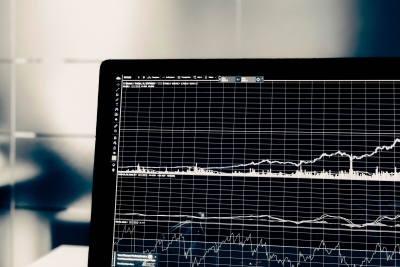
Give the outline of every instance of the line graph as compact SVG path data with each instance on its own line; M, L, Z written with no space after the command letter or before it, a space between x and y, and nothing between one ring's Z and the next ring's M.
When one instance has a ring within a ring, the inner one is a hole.
M245 237L239 234L235 235L233 233L219 243L213 244L207 248L202 256L195 256L190 263L191 267L198 266L203 263L208 255L212 253L218 254L225 244L233 244L243 247L247 246L253 257L257 253L263 253L268 262L272 261L283 266L287 263L292 267L300 266L301 264L312 263L318 252L323 251L330 255L338 258L338 263L343 264L349 267L361 267L371 263L376 257L383 258L388 262L394 260L395 255L400 253L400 245L398 244L394 246L393 250L389 250L380 244L376 244L375 249L371 251L356 251L359 252L363 252L366 256L360 260L359 264L349 264L343 252L347 250L341 249L339 242L334 248L328 248L324 240L321 241L318 247L312 248L296 248L299 249L308 249L310 253L306 254L299 251L294 260L292 260L288 257L281 258L276 254L267 249L271 246L261 239L258 243L254 244L251 241L251 233L249 236ZM184 251L183 256L187 259L191 256L192 250L191 245L191 241L187 242L182 234L172 236L171 240L154 240L155 243L154 248L145 250L142 253L158 253L167 251L175 242L182 246ZM338 255L332 255L335 251ZM367 256L369 252L371 256ZM265 249L262 252L261 249ZM130 230L125 231L129 232Z
M180 224L191 223L193 219L201 220L203 224L207 223L207 220L226 220L230 221L237 220L243 221L252 220L250 221L268 222L291 223L297 225L314 223L321 224L339 224L346 227L351 228L365 228L369 226L385 226L391 228L400 227L400 223L396 223L392 225L385 224L385 221L394 221L400 218L400 214L393 217L387 216L386 215L377 217L376 219L369 222L361 223L354 223L349 219L341 216L337 216L328 214L324 214L319 217L313 219L296 221L294 220L289 220L269 215L252 215L217 217L203 217L187 215L148 215L137 213L125 213L119 215L128 216L137 216L145 218L148 220L147 217L154 218L153 221L158 221L164 218L180 219L180 220L184 219ZM337 222L329 222L325 219L332 219Z
M196 255L190 259L191 267L198 266L204 262L207 256L212 253L215 255L218 254L224 245L237 245L242 247L247 247L253 257L258 253L262 253L268 262L272 261L283 266L287 263L293 267L300 266L301 264L312 263L318 252L323 251L332 256L338 258L338 262L342 263L349 267L361 267L372 262L377 257L382 258L389 262L395 259L396 254L400 254L400 244L395 245L393 249L389 250L384 246L378 243L373 250L368 251L364 250L357 250L357 252L362 252L365 256L356 264L351 264L347 262L345 253L349 249L342 249L339 243L332 248L329 248L323 239L317 247L295 247L299 250L294 260L289 257L284 257L280 258L278 253L276 254L269 249L270 245L262 239L253 244L251 234L243 237L240 233L236 234L232 233L220 242L212 242L204 252L204 255L200 256ZM163 239L153 240L145 240L155 243L153 248L142 251L149 254L164 252L168 251L174 244L182 248L184 252L182 256L187 259L192 255L192 240L186 241L184 234L175 234L168 240ZM135 226L129 226L125 225L122 231L126 234L132 234L135 230ZM303 249L309 250L308 255L301 251ZM115 243L117 243L125 238L122 238ZM332 255L335 251L338 255ZM349 250L352 252L355 250Z
M306 164L311 164L326 157L330 157L339 155L340 156L349 158L350 166L349 171L351 172L353 168L352 169L353 164L353 160L357 160L372 156L383 150L389 150L393 149L398 142L400 142L400 138L396 138L393 143L389 146L384 146L376 147L376 148L373 152L359 156L352 155L345 152L339 151L330 154L324 153L319 156L319 157L312 160L306 161L300 161L299 163L291 162L287 162L275 161L267 159L261 161L256 163L252 162L245 164L240 164L231 166L219 167L208 167L204 168L205 170L210 169L214 169L218 168L220 169L231 168L251 166L255 166L259 165L263 163L276 164L281 164L285 165L288 164L293 165L297 167L299 167Z
M283 266L287 263L292 267L300 266L303 263L311 263L314 259L317 253L322 250L326 252L328 255L332 255L333 251L338 253L339 262L344 264L349 267L353 266L356 267L361 267L371 263L376 255L380 253L384 254L384 259L389 262L393 260L395 254L400 254L400 245L396 245L392 251L388 251L386 247L377 244L375 249L370 257L366 257L358 264L350 264L346 261L346 257L342 254L343 252L340 248L340 244L338 244L333 248L328 248L323 240L317 248L309 248L313 252L308 255L300 252L297 257L297 260L293 261L289 257L279 258L279 255L270 252L266 249L262 252L259 249L268 247L268 245L261 240L258 244L247 244L251 236L247 237L241 237L240 234L236 235L236 236L232 234L219 244L212 246L207 249L202 257L194 257L193 261L191 265L192 267L201 265L209 253L218 253L223 245L227 242L238 244L240 246L250 246L251 254L253 257L255 253L265 253L268 262L273 261ZM166 243L168 244L164 248L164 240L156 240L156 247L152 250L147 250L143 253L156 253L159 245L161 251L167 251L171 244L176 241L180 241L182 237L178 237ZM186 259L191 255L191 249L184 248L185 252L184 255Z
M278 176L308 177L313 176L320 178L337 178L360 179L385 180L400 180L400 174L395 166L393 172L382 172L376 167L375 173L361 172L353 170L353 161L371 157L384 150L392 150L400 140L399 138L396 138L390 146L377 146L373 152L357 156L346 152L338 151L329 154L325 153L322 154L318 157L311 160L303 160L297 163L288 161L281 161L265 159L258 162L253 162L229 166L213 167L198 167L197 164L194 166L180 166L167 168L163 171L153 169L161 169L163 167L140 167L140 163L136 166L130 166L124 167L125 171L120 171L121 174L126 174L138 172L140 173L144 172L168 174L181 173L202 174L209 173L207 174L228 175L232 174L241 175L258 175L269 176L273 175ZM329 157L338 156L349 158L349 170L346 172L333 173L330 171L327 172L323 171L319 173L313 172L302 171L301 168L302 165L311 164L321 160L326 157L331 158ZM266 171L255 171L255 169L250 169L249 172L245 173L234 171L235 168L261 165L262 163L285 165L292 165L300 168L296 172L291 174L279 173L278 174L274 173L270 169ZM233 173L225 173L221 171L211 171L214 169L229 169L233 170ZM180 168L183 171L179 171Z

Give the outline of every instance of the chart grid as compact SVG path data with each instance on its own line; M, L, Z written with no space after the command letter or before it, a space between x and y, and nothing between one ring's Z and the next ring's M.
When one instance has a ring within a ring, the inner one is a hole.
M164 86L122 88L121 101L114 251L158 256L158 266L363 266L397 266L400 249L397 238L400 215L397 210L399 203L398 191L400 176L397 170L399 166L400 127L396 120L400 102L396 92L400 87L400 81L264 81L264 83L233 83L199 82L189 86Z

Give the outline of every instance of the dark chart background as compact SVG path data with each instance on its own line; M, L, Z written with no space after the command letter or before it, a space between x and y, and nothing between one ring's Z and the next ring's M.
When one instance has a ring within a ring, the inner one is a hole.
M115 225L115 251L153 253L159 254L158 266L400 266L398 231L399 183L395 177L391 180L322 179L310 174L308 178L295 178L284 176L299 170L292 164L269 164L249 165L266 159L294 163L319 157L323 153L333 153L339 151L358 156L372 153L377 147L394 145L391 149L379 151L373 156L354 161L353 170L370 174L376 171L394 173L399 166L400 144L394 143L400 130L397 122L400 108L399 95L400 83L389 81L340 81L287 81L244 84L199 83L195 86L160 86L153 88L125 88L122 96L119 159L119 171L135 171L139 163L142 173L136 171L135 176L118 176L116 211L116 220L128 220L132 223ZM312 164L302 164L302 171L336 173L350 170L348 157L333 156L323 158ZM249 173L251 168L258 172L266 171L281 172L282 176L237 175L237 172ZM198 169L214 168L215 174L182 172L193 169L196 164Z

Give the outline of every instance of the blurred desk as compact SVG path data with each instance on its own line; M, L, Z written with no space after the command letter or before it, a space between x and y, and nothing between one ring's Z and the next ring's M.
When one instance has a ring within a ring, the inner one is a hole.
M49 252L49 253L33 263L26 267L55 267L53 266L62 267L87 267L88 257L88 246L78 246L66 245L62 245Z

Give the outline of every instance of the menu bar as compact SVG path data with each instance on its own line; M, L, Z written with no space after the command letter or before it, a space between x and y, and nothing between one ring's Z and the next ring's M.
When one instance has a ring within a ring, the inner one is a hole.
M125 82L132 82L137 81L135 82L146 81L210 81L227 83L260 83L264 82L264 76L231 76L209 75L136 75L132 76L124 75L122 77ZM117 80L121 79L121 77L117 77Z

